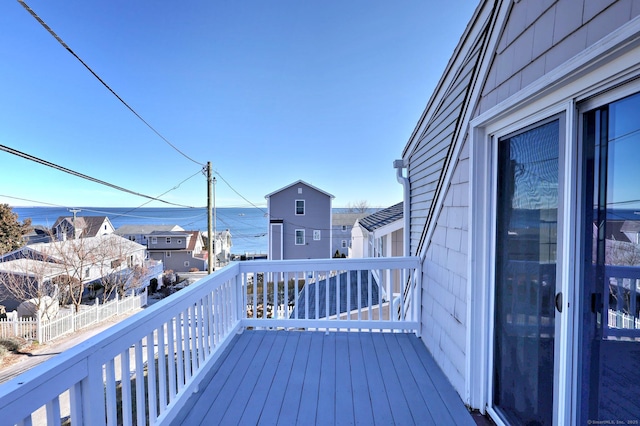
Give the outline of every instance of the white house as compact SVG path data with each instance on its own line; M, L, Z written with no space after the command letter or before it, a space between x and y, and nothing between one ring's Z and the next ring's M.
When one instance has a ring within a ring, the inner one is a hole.
M401 202L392 206L358 219L351 230L351 247L349 253L349 257L355 258L372 257L382 257L403 256L403 231L404 227L403 214L403 203Z
M613 262L608 228L619 219L638 220L640 193L637 183L640 148L640 2L621 0L481 0L396 165L407 205L405 236L409 251L423 262L421 338L467 405L488 413L497 424L582 424L640 418L640 346L639 295L640 261Z

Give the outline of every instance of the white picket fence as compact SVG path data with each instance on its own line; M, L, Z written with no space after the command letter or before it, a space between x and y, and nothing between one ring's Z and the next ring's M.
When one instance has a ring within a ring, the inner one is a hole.
M51 341L59 337L101 322L112 317L146 306L147 302L147 291L139 295L127 297L123 299L115 299L102 304L96 299L96 304L78 312L60 313L52 320L37 318L19 318L15 320L5 319L0 320L0 338L18 337L43 343Z
M608 315L608 324L609 328L622 329L633 329L640 330L640 318L636 318L623 312L615 311L609 308Z

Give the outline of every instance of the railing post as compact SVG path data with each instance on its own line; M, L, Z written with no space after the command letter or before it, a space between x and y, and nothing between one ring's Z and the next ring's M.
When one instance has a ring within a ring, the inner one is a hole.
M37 311L36 320L36 338L39 344L44 344L43 339L41 321L41 314L40 310Z

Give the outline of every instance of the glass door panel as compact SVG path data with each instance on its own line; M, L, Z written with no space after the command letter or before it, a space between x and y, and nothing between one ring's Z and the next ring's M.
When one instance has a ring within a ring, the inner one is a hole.
M552 425L553 415L555 315L556 272L558 236L558 175L561 119L554 119L498 141L498 166L495 305L494 314L493 406L508 424L531 424Z
M583 172L585 207L584 235L585 239L582 294L582 329L581 422L606 420L616 422L636 421L640 419L640 164L640 93L583 114Z

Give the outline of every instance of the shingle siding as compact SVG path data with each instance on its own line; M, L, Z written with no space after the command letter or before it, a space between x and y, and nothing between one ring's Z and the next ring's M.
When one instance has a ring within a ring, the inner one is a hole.
M478 114L486 111L519 91L556 68L640 14L640 2L633 0L524 0L513 3L506 25L499 41L491 69L482 92L482 97L479 104Z

